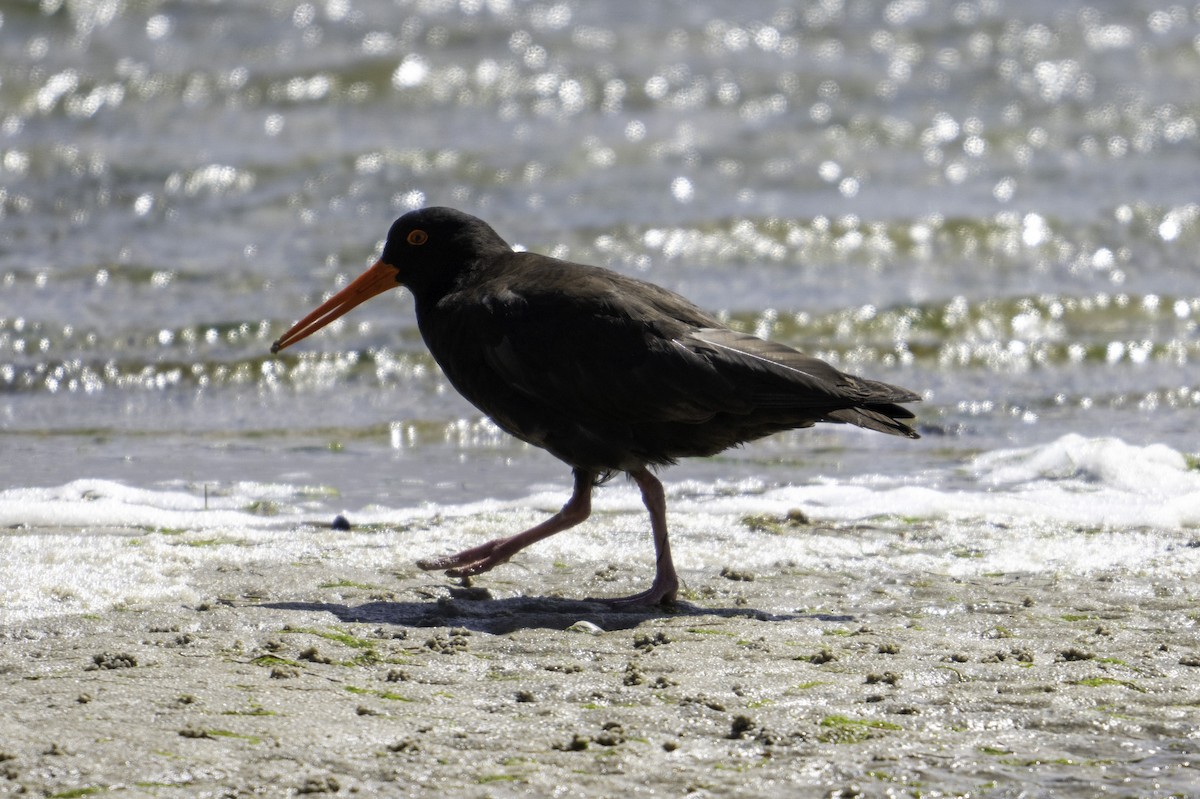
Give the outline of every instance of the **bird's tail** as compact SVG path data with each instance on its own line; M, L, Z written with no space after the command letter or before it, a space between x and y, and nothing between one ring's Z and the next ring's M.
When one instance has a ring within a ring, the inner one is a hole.
M853 386L852 394L859 400L854 407L836 410L826 414L827 421L846 423L876 431L915 439L920 437L916 431L899 420L916 418L913 412L897 403L920 402L920 395L901 387L877 381L854 377L850 379Z
M913 418L914 414L901 406L893 404L881 404L843 409L831 412L826 415L827 421L851 424L868 429L893 435L898 435L913 439L921 438L919 434L906 424L897 420Z

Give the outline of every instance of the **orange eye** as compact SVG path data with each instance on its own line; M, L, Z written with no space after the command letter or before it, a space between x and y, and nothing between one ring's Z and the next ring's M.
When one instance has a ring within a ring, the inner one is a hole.
M428 234L424 231L420 229L414 229L408 234L406 239L409 244L418 246L425 244L428 240Z

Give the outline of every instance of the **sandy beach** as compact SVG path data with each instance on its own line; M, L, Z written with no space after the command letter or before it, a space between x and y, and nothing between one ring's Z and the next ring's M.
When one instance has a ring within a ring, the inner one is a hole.
M1197 599L1190 586L1100 574L1085 578L1002 574L968 580L922 571L872 578L847 570L803 571L785 562L761 571L686 571L684 598L673 611L619 612L579 597L621 595L648 579L644 564L571 562L531 552L466 588L398 561L395 571L353 568L317 556L267 571L219 558L190 576L201 601L131 606L103 613L23 622L0 630L0 794L39 796L293 796L303 794L500 797L511 796L1188 796L1200 787L1200 649L1196 644ZM848 525L809 532L852 536L869 532Z

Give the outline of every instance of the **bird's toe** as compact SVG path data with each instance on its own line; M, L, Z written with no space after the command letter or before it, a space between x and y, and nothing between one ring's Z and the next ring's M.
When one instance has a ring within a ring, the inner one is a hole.
M456 565L453 556L445 556L443 557L418 559L415 564L421 569L427 571L438 571L451 568Z

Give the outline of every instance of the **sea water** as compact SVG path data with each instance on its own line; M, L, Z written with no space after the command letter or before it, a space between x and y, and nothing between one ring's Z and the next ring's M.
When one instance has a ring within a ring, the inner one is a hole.
M1200 312L1197 91L1200 74L1200 7L1144 2L1043 3L1018 0L650 3L485 0L144 4L46 1L0 6L0 595L0 624L147 602L196 599L188 568L236 543L245 558L285 563L315 546L381 569L415 551L441 552L470 543L450 529L403 534L413 520L491 513L515 525L530 522L522 508L556 509L571 485L565 465L509 438L454 393L423 347L407 293L385 295L276 357L268 346L286 327L370 264L393 217L426 204L453 205L485 218L516 247L616 269L676 289L741 329L799 347L844 369L920 391L918 442L831 426L791 433L664 471L681 570L726 563L804 562L976 573L1116 570L1133 582L1150 572L1192 582L1200 568L1196 366ZM597 502L627 521L540 546L584 561L648 547L637 492L618 481L598 491ZM938 525L938 539L896 551L885 532L784 538L749 531L742 518L796 509L820 524L866 519ZM396 530L369 535L325 529L335 514ZM214 547L173 547L171 531L213 537Z

